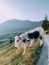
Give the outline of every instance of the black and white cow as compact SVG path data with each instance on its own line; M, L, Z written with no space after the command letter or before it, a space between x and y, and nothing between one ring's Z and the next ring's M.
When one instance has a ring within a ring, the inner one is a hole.
M39 38L40 40L40 47L43 43L43 41L45 33L43 28L41 27L36 27L35 29L28 31L24 33L19 36L16 36L15 39L15 48L19 48L20 45L24 44L24 51L23 55L25 54L26 48L26 44L27 46L26 41L29 41L30 42L29 47L31 47L34 41Z

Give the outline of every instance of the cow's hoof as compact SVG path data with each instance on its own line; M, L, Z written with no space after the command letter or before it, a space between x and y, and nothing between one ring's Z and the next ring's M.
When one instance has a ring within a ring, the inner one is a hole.
M17 47L14 48L17 49Z
M31 47L30 46L30 48L31 48Z
M22 54L25 55L25 53Z
M28 47L31 48L31 46Z

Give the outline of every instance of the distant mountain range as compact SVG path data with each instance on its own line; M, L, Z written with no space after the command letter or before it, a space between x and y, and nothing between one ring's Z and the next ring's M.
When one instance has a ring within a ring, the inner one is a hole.
M28 30L33 29L33 28L41 25L41 22L38 22L26 20L22 20L12 19L13 20L9 20L1 24L0 25L0 35L3 34L14 33L15 32L19 33L24 32Z

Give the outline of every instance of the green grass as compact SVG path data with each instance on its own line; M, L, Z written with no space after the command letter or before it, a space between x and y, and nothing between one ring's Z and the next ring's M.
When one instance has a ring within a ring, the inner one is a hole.
M0 49L0 65L35 65L39 57L40 52L41 50L39 41L35 41L31 48L29 47L27 47L26 53L23 57L23 46L19 47L20 48L16 50L14 47L14 42L9 44L8 45L1 48Z
M8 44L10 45L4 46L4 47L0 49L0 57L4 55L14 48L14 45L12 44Z

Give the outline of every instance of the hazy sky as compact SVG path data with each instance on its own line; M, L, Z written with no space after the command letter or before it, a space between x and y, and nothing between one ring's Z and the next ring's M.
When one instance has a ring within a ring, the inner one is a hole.
M49 18L49 0L0 0L0 22L3 22L10 19L15 19L28 20L36 21L44 19L46 13L48 16L48 20Z

